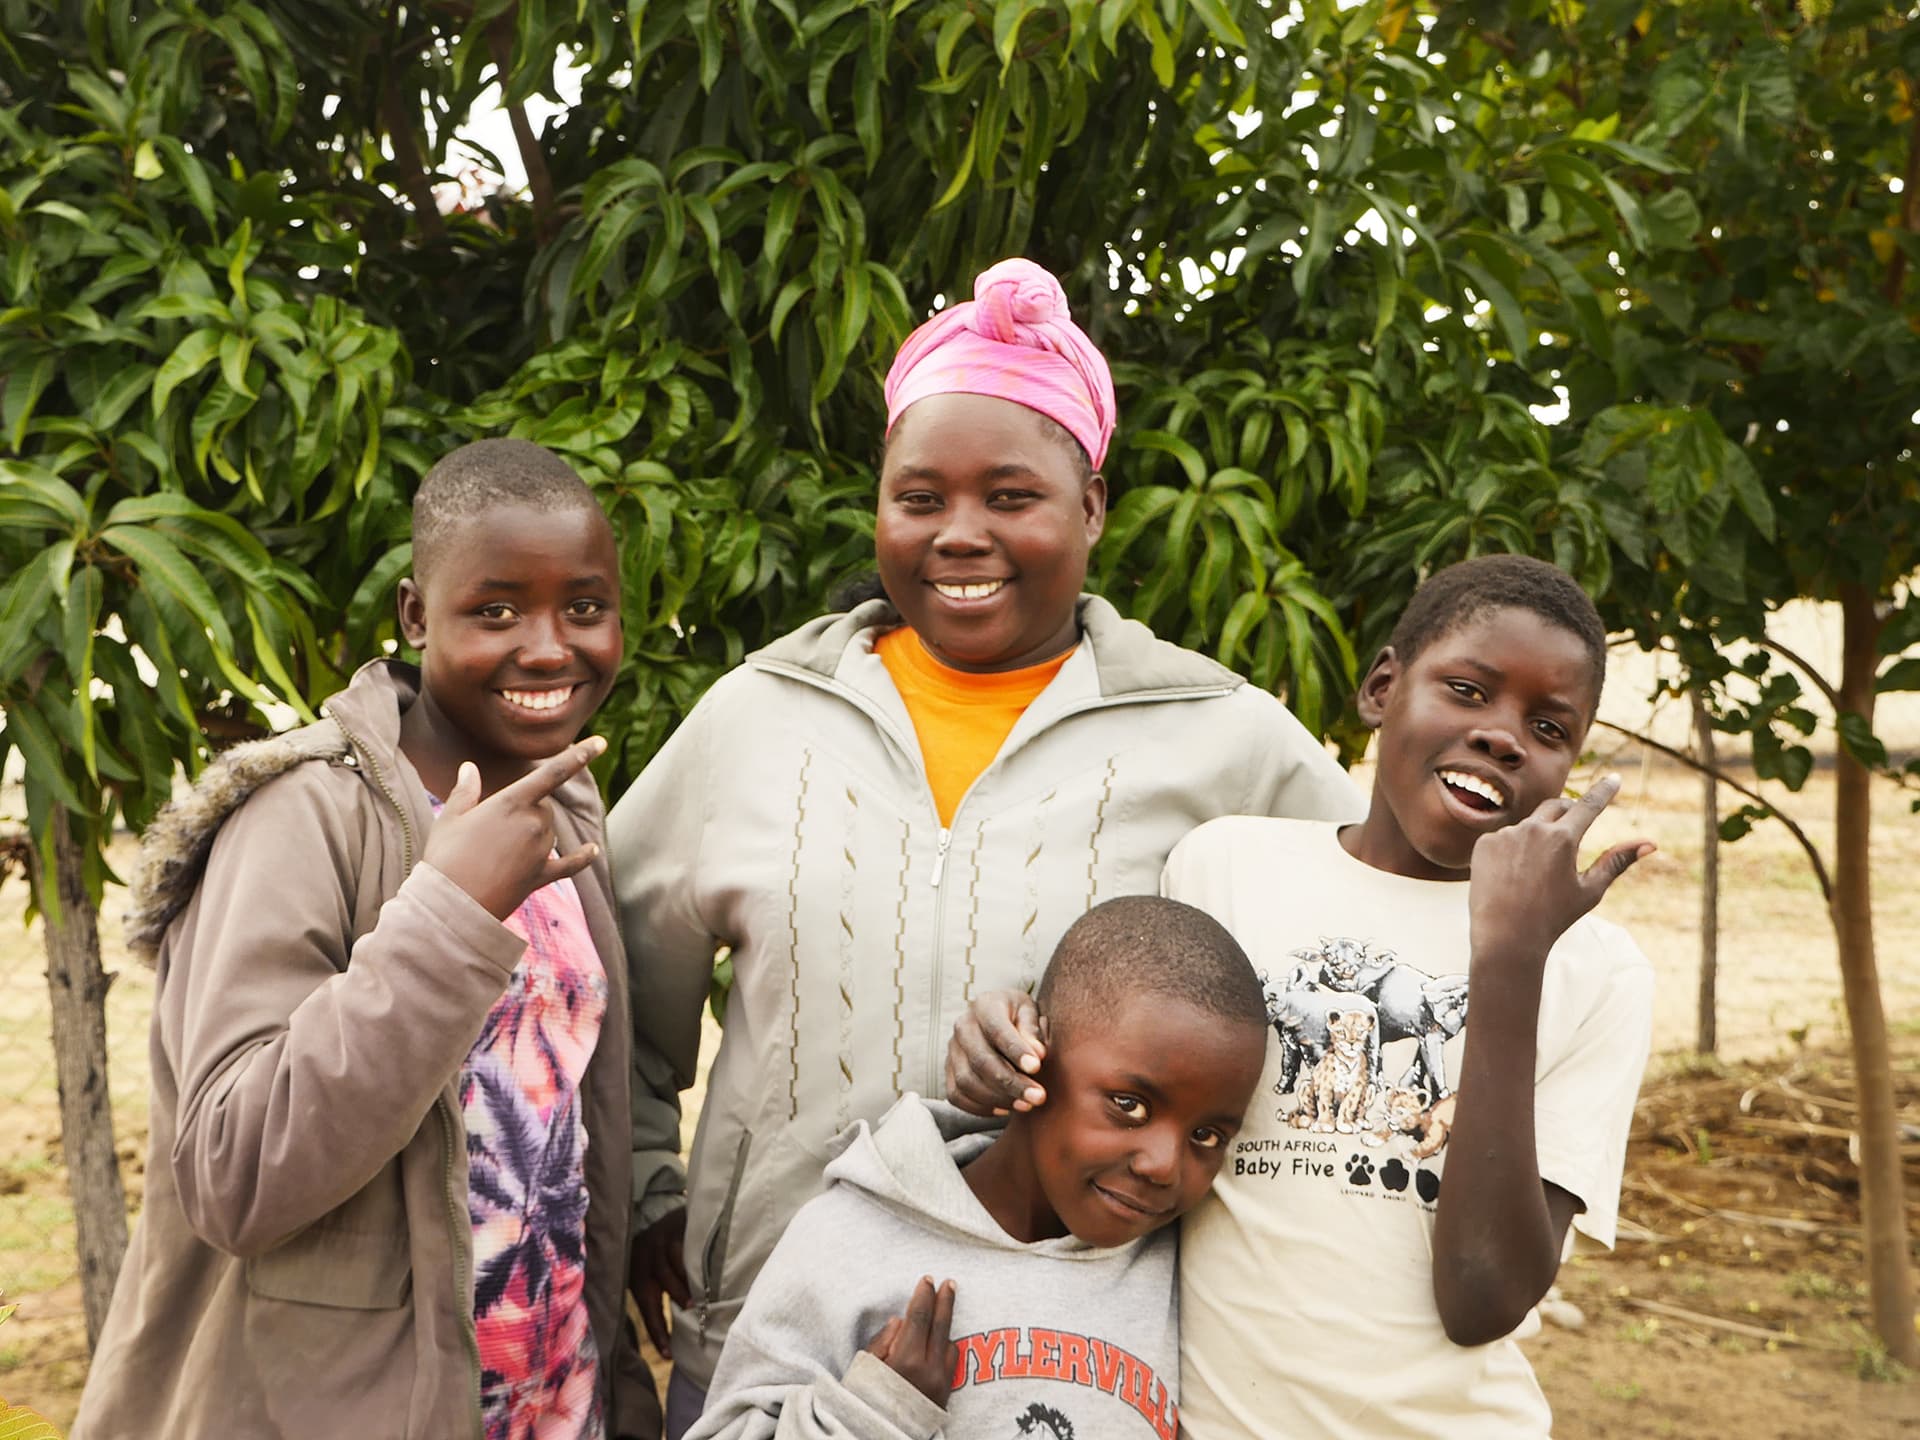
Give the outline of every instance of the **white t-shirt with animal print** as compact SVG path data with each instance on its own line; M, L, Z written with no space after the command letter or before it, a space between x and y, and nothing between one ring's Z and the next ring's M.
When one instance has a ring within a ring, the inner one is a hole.
M1513 1338L1465 1349L1446 1339L1433 1295L1431 1238L1467 1016L1468 885L1408 879L1365 866L1347 854L1328 823L1240 817L1204 823L1171 853L1162 893L1211 912L1236 936L1262 974L1273 1031L1261 1084L1209 1198L1185 1219L1180 1243L1183 1434L1202 1440L1230 1437L1456 1437L1460 1440L1539 1440L1550 1433L1550 1410L1514 1340L1538 1328L1532 1315ZM1652 968L1623 930L1590 914L1564 934L1547 961L1537 1036L1536 1147L1541 1175L1581 1199L1576 1231L1611 1247L1626 1139L1650 1040Z

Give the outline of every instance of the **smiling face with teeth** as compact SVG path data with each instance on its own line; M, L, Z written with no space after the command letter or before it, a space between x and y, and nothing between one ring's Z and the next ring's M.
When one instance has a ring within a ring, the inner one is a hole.
M1056 423L1020 404L997 397L955 393L929 396L911 405L889 433L876 519L876 559L887 594L933 656L953 668L979 672L1007 670L1038 663L1070 647L1078 637L1076 601L1085 579L1089 551L1105 524L1105 484L1098 474L1089 474L1084 452Z
M551 509L516 504L483 509L437 541L430 574L401 581L399 621L406 643L421 652L421 696L402 718L402 748L433 793L448 795L462 760L477 763L488 795L576 739L608 693L623 654L618 563L610 525L589 496L580 505Z
M1356 702L1363 722L1378 733L1374 790L1368 818L1341 835L1350 852L1375 868L1423 879L1465 880L1477 838L1528 816L1544 801L1561 795L1597 704L1593 657L1586 639L1528 609L1509 607L1483 611L1434 637L1405 665L1390 647L1382 651L1364 680Z

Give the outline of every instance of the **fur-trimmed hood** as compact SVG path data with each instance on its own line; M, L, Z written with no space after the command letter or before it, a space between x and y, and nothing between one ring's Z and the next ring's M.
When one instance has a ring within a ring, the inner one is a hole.
M130 884L131 896L125 930L128 947L144 962L153 965L168 925L188 904L198 884L219 828L259 787L311 760L340 761L352 753L352 745L336 720L324 718L309 726L235 746L215 757L188 792L168 804L143 833Z

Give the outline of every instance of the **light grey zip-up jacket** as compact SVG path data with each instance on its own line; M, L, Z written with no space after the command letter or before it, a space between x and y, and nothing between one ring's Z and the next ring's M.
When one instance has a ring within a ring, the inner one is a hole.
M1125 1246L1099 1249L1069 1236L1026 1244L1007 1235L971 1192L959 1168L992 1143L991 1135L955 1133L968 1118L908 1095L874 1128L861 1121L826 1171L828 1190L799 1211L764 1267L724 1348L705 1413L687 1440L929 1440L941 1434L989 1440L1023 1435L1071 1440L1174 1440L1178 1429L1178 1306L1174 1225ZM905 1304L922 1275L956 1282L951 1337L959 1352L955 1389L943 1409L863 1348Z
M1065 927L1098 900L1155 892L1166 855L1198 823L1231 813L1358 820L1365 806L1349 779L1277 699L1205 657L1161 641L1096 597L1081 598L1082 641L942 826L927 781L912 721L872 642L900 620L883 600L813 622L754 655L715 685L613 810L608 831L632 979L636 1034L661 1050L683 1088L692 1082L715 949L730 946L734 981L691 1155L686 1250L693 1304L674 1315L674 1364L704 1388L746 1291L795 1211L822 1188L831 1139L856 1120L877 1118L904 1092L942 1093L946 1040L964 1007L979 990L1035 983ZM674 1130L636 1106L635 1185L644 1224L676 1183Z

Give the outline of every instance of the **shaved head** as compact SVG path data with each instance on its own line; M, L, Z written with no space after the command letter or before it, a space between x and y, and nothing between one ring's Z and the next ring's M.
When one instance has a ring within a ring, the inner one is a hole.
M522 507L544 512L578 509L603 513L593 493L567 462L543 446L524 440L502 438L477 441L455 449L433 466L422 480L412 505L413 574L417 580L428 579L450 536L468 520L485 511L508 507Z
M1265 1003L1260 983L1242 947L1218 921L1193 906L1155 896L1129 896L1112 900L1091 908L1065 932L1055 951L1035 999L1055 1031L1110 1016L1122 1001L1145 995L1180 1002L1214 1016L1265 1030Z

